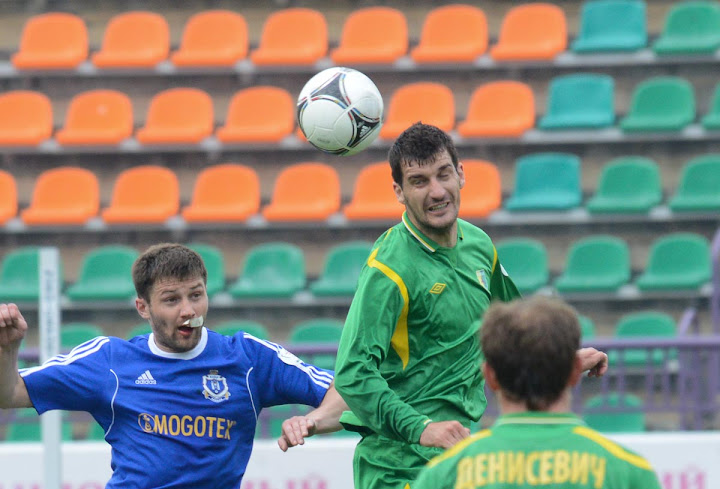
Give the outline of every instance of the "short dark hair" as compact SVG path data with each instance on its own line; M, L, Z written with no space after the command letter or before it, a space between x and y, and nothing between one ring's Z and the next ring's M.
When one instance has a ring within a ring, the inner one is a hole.
M152 287L157 281L166 279L185 280L200 276L207 284L207 270L202 259L198 253L184 245L175 243L164 243L151 246L137 258L132 267L132 275L134 284L138 297L149 302Z
M451 157L453 165L457 169L459 158L453 141L449 135L437 127L420 122L416 122L402 133L398 137L390 149L388 156L393 179L398 185L402 186L402 167L413 163L424 165L433 161L435 157L445 149Z
M493 303L484 316L481 331L481 346L487 363L493 370L504 395L513 402L525 402L530 411L544 410L559 398L566 387L575 365L576 352L580 346L580 327L576 311L566 303L558 299L537 296L527 299L521 299L506 303Z

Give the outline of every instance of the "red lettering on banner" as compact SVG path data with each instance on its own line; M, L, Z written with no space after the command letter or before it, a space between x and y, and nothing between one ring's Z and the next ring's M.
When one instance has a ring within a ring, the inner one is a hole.
M661 482L664 489L708 489L706 482L707 480L707 474L696 466L690 466L679 472L666 472L661 475Z

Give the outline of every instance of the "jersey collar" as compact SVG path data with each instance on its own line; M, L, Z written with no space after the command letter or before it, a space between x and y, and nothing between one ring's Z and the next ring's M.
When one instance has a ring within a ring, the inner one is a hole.
M562 413L534 412L529 411L525 412L506 414L499 417L493 425L493 427L508 425L558 425L562 424L579 425L584 425L584 422L573 413Z
M405 211L402 216L402 222L410 234L424 247L429 251L433 253L442 247L437 243L422 233L412 222L407 215L407 211ZM457 223L458 240L462 240L464 236L461 227L461 222L458 218Z
M185 360L194 359L203 352L207 344L208 336L207 329L203 326L201 333L201 338L196 347L186 352L167 352L160 349L155 342L154 333L151 333L148 339L148 345L152 353L158 356L166 358Z

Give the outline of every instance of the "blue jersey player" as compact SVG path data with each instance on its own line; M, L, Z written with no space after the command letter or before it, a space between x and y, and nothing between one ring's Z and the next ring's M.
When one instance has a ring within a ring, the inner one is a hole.
M0 304L0 408L34 407L40 413L54 409L88 411L105 430L105 438L112 447L112 475L107 488L239 488L250 456L258 415L262 408L280 404L299 403L318 407L309 414L286 421L279 444L282 449L300 443L305 435L339 429L338 418L345 405L332 386L332 373L304 363L281 346L241 332L232 337L224 336L202 327L208 308L206 288L207 272L201 258L187 247L176 244L161 244L149 248L133 265L133 278L137 292L136 307L140 315L149 321L153 333L128 340L111 337L99 337L78 346L68 354L54 357L40 366L17 371L18 350L28 326L16 304Z

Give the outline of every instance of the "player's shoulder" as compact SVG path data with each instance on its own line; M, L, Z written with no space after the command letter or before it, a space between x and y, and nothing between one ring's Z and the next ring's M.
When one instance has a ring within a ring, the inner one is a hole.
M459 218L457 219L458 227L458 231L464 242L477 246L492 246L493 244L489 235L481 228L465 220Z
M613 458L620 461L645 470L653 470L651 465L645 458L634 451L608 438L599 432L586 426L582 425L573 428L572 432L579 437L610 455Z

